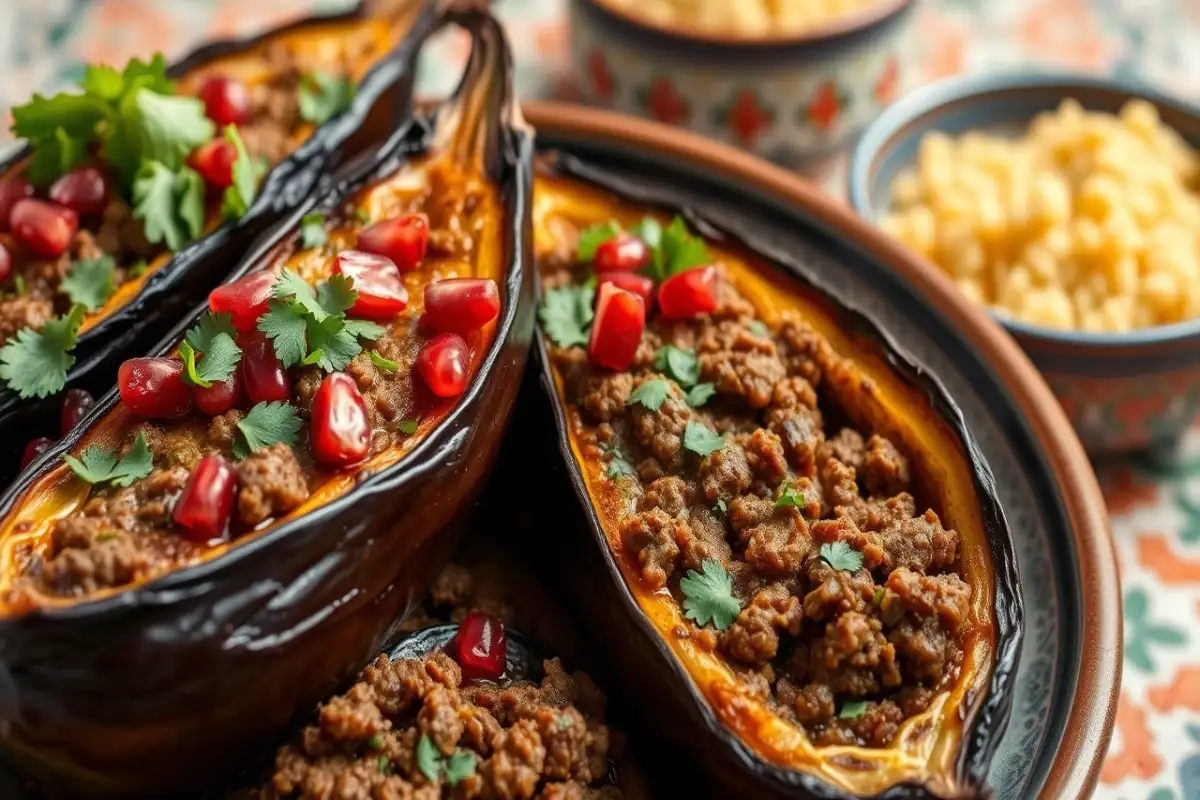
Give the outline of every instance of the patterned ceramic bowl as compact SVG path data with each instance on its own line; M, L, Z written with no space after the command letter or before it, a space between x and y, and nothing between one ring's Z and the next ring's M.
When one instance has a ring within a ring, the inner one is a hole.
M616 8L610 0L574 0L570 5L573 63L586 101L693 130L790 166L800 166L847 143L897 95L911 73L912 48L907 45L914 0L881 0L811 31L796 35L744 38L716 35L690 27L655 25Z
M1184 429L1200 416L1200 319L1125 333L1091 333L1045 329L995 315L1026 351L1054 391L1091 456L1175 443ZM1193 146L1200 146L1200 109L1140 85L1108 79L1038 75L973 76L936 83L902 99L868 128L852 154L849 176L850 201L860 215L877 221L887 210L890 184L898 171L913 161L921 135L933 130L954 134L981 129L1000 131L1020 130L1036 113L1054 110L1064 98L1076 98L1085 108L1114 113L1129 99L1142 98L1155 104L1163 121L1179 132Z

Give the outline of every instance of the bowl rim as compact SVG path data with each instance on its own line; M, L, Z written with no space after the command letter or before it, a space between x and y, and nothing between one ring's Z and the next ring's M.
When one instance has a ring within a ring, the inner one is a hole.
M673 23L656 23L615 6L612 0L574 0L574 4L586 5L617 23L629 26L643 33L684 41L694 45L738 49L755 49L763 47L794 47L828 44L864 31L893 18L915 4L915 0L874 0L869 4L852 12L837 15L829 21L797 33L744 37L728 34L713 33L692 25Z
M951 105L960 104L986 105L996 94L1025 91L1061 91L1060 101L1070 99L1072 90L1111 92L1129 99L1144 99L1159 107L1167 107L1177 114L1194 118L1200 128L1200 107L1182 98L1162 91L1136 78L1087 75L1068 71L1038 71L1015 70L998 73L961 74L939 80L918 88L896 101L866 127L851 151L847 174L848 199L855 212L875 227L876 210L870 200L870 173L880 154L900 132ZM1200 335L1200 317L1170 324L1153 326L1120 333L1053 329L1020 321L987 306L987 313L1001 325L1023 340L1032 340L1054 345L1088 346L1109 348L1142 347L1176 343Z
M909 279L959 329L989 367L1001 378L1043 447L1065 505L1081 574L1080 588L1083 652L1091 655L1081 661L1066 727L1040 795L1052 797L1087 797L1096 784L1113 729L1122 670L1123 622L1116 556L1104 499L1083 447L1044 380L1021 349L982 308L970 302L941 270L922 260L809 181L740 150L676 128L614 112L555 102L523 103L524 116L536 129L632 145L667 158L702 163L707 171L737 178L801 209L815 221L848 236L868 255Z

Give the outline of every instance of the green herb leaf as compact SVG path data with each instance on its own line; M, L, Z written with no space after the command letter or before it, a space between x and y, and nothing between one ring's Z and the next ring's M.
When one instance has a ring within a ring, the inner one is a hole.
M179 250L202 233L204 224L204 184L198 173L186 166L173 170L159 161L146 161L138 171L133 185L134 217L144 221L146 238L150 242L164 244L173 251Z
M359 208L354 211L354 217L356 220L364 225L370 223L371 219L370 212L363 208Z
M643 241L652 251L660 248L661 244L663 231L661 225L653 218L649 217L645 217L632 228L631 233L635 236Z
M326 216L320 212L311 212L304 215L301 221L300 236L300 243L303 248L312 248L324 245L328 239L325 228Z
M683 444L686 449L702 457L706 457L723 447L727 436L714 433L704 425L694 420L689 420L684 433Z
M301 75L301 82L299 92L299 107L301 116L305 121L315 124L323 124L348 108L355 94L355 84L348 78L333 72L317 70Z
M399 365L395 362L384 357L375 351L371 351L370 356L371 362L381 371L388 374L393 374L398 371Z
M273 290L276 298L298 304L303 312L311 315L320 320L325 318L328 314L318 301L315 289L296 272L289 268L284 268L281 272Z
M375 323L368 320L350 319L344 319L344 329L346 333L358 339L362 339L370 341L375 341L382 337L386 332L385 328Z
M698 384L692 388L687 392L686 399L689 405L694 408L698 408L706 404L716 393L714 384L706 382Z
M723 499L718 499L713 507L715 511L723 514L728 512L728 510L726 501Z
M246 213L256 196L259 176L257 166L251 158L235 125L227 125L224 130L224 138L234 145L237 155L231 169L232 182L223 194L221 208L223 218L231 220L238 219Z
M119 98L125 88L125 81L121 72L108 65L89 65L85 66L84 79L79 83L85 94L111 101Z
M306 339L307 326L304 315L297 313L290 304L273 300L268 306L268 310L258 321L257 326L259 330L272 340L276 355L286 369L301 362L307 356Z
M246 416L236 424L240 435L233 442L233 455L239 459L245 459L251 452L279 443L295 446L302 422L295 407L286 402L277 401L273 402L261 402L252 407Z
M458 749L445 761L444 770L446 783L450 786L455 786L464 779L475 774L476 768L475 756L469 750Z
M230 313L206 313L198 321L185 335L185 339L195 350L205 353L212 349L214 339L220 335L224 335L235 340L238 332L232 323Z
M639 404L652 411L657 411L666 399L670 391L670 385L666 379L654 378L643 382L632 392L627 403L628 405Z
M635 475L636 471L634 466L619 447L614 444L602 443L600 448L607 457L607 463L605 471L606 476L611 479Z
M821 545L819 552L820 558L828 564L832 569L850 572L855 572L863 566L863 555L844 541L839 540Z
M748 325L749 330L756 336L760 338L768 338L771 334L770 330L765 323L759 320L753 320Z
M26 280L22 274L18 274L14 276L13 281L14 289L16 296L20 297L25 296L27 289Z
M95 136L98 125L109 118L114 112L104 98L88 94L60 93L50 97L35 94L27 103L12 107L11 112L13 120L12 131L15 136L30 140L36 151L38 144L56 136L56 132L61 129L67 136L87 141Z
M369 738L367 742L368 747L374 750L379 750L383 749L385 743L382 734L376 733Z
M792 507L795 508L803 508L807 505L805 496L790 482L786 482L782 486L775 503L776 508Z
M454 786L469 776L475 774L476 766L475 756L468 750L459 748L448 758L443 758L426 733L422 735L416 747L417 766L421 773L431 782L436 784L442 776L448 786Z
M576 257L579 262L590 263L594 260L596 251L600 245L618 235L621 231L620 224L611 220L606 222L595 224L581 231L578 240Z
M710 259L704 240L690 233L684 219L677 215L662 233L659 244L653 251L653 258L645 270L651 277L660 282L671 276L692 268L708 264Z
M117 487L126 487L151 473L153 457L144 435L139 431L134 443L128 452L118 460L115 454L107 449L97 445L93 445L84 450L79 460L67 453L62 458L78 476L90 484L96 485L107 482Z
M242 352L232 337L223 331L210 338L197 364L196 355L197 349L187 340L181 343L179 351L185 365L185 380L195 386L207 388L213 384L227 380L237 368L241 359Z
M45 324L40 332L29 328L22 329L0 349L0 377L22 398L47 397L58 392L65 384L67 373L77 360L70 352L76 344L76 337L86 311L83 307L77 305L67 314L51 320Z
M557 345L564 348L578 345L587 346L589 338L588 330L593 318L592 304L594 297L594 289L587 286L564 285L546 291L539 313L539 318L546 335Z
M344 274L336 274L318 287L317 292L318 303L325 313L331 315L346 312L354 305L358 297L357 291L354 287L352 278Z
M680 587L685 596L683 603L686 617L703 626L711 622L717 630L724 630L730 626L737 617L741 606L732 593L732 581L724 566L718 560L708 559L701 563L702 573L690 569L680 581Z
M317 361L323 370L331 372L343 369L363 350L355 336L345 329L346 320L339 314L317 322L311 315L307 320L308 347L311 353L321 353Z
M380 755L377 760L377 767L381 773L391 773L391 760L386 756Z
M52 136L40 142L33 150L26 176L31 183L40 186L48 185L65 173L82 163L86 155L89 139L85 137L74 137L64 128L58 127Z
M143 258L127 269L128 275L134 278L139 278L145 275L149 267L148 263Z
M417 767L428 780L436 784L439 780L441 769L441 755L427 734L422 733L417 745L416 752Z
M397 429L402 433L408 435L412 435L417 432L419 424L419 419L415 418L411 418L409 419L402 419L397 425Z
M136 139L136 149L141 161L157 161L173 169L179 168L188 154L214 137L215 125L206 116L204 103L196 98L163 94L145 87L134 90L121 101L122 122L121 129L124 135Z
M851 719L856 718L865 713L867 706L867 701L847 701L842 706L838 714L838 719Z
M700 375L700 366L696 353L692 350L678 347L668 344L658 350L655 355L654 365L657 370L670 376L682 387L687 388L693 386L698 382Z
M98 309L106 303L115 290L115 262L111 255L104 254L98 258L78 260L72 267L67 276L63 278L59 288L72 302L83 306L90 311Z
M883 587L877 587L873 594L873 603L876 605L880 605L884 597L885 592Z

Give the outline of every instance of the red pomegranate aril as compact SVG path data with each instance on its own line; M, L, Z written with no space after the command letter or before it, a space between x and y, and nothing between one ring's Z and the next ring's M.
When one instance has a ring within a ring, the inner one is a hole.
M52 183L47 193L51 200L83 216L98 215L103 212L108 202L110 190L108 178L104 171L94 166L85 166L67 172Z
M598 286L608 283L642 297L647 313L653 307L654 283L652 279L647 276L631 272L610 272L599 276Z
M324 379L313 398L310 414L310 444L313 456L318 462L343 467L355 464L366 458L369 453L371 428L364 401L354 380L344 373L334 371Z
M594 321L588 348L588 355L591 362L617 371L624 371L630 368L645 326L645 304L639 295L621 288L612 283L605 283L598 286Z
M215 75L205 80L198 91L198 97L204 103L207 117L219 125L239 125L246 122L250 115L250 94L245 84L235 78L219 75Z
M16 203L20 200L34 196L34 188L29 182L19 178L11 178L0 182L0 232L8 230L11 213Z
M64 437L79 424L80 420L95 406L95 401L92 395L83 389L69 389L65 394L61 411L61 433Z
M479 329L497 317L500 307L500 296L495 280L487 279L461 278L443 280L426 285L424 292L424 312L421 320L423 327L432 331L465 334Z
M343 250L335 258L334 273L347 275L352 279L358 296L348 313L353 317L374 320L387 320L402 312L407 307L408 294L395 263L387 256L355 250Z
M428 219L426 215L418 213L380 221L359 231L356 244L359 250L384 256L390 259L402 273L416 269L426 253L429 234Z
M273 288L277 280L276 274L270 270L260 270L233 282L218 287L209 294L209 308L212 313L228 313L235 328L241 331L256 331L258 319L267 311L269 303L273 296Z
M2 242L0 242L0 285L6 285L12 276L12 256L7 246Z
M614 271L634 272L647 263L650 257L650 250L644 241L628 233L620 233L597 246L593 263L595 271L599 273Z
M179 359L155 357L128 359L120 366L118 374L118 387L122 403L133 413L139 416L154 419L170 419L184 416L191 410L193 403L193 389L184 379L184 365Z
M195 387L195 399L196 407L203 413L209 416L216 416L224 413L236 407L241 399L241 381L240 370L236 370L224 381L212 383L210 387Z
M28 442L23 452L21 464L21 469L23 470L55 444L55 441L47 437L39 437Z
M241 361L242 377L242 384L251 403L282 401L290 400L292 388L290 376L275 352L273 343L265 337L254 341L245 347Z
M21 199L14 205L10 217L10 221L13 237L24 248L37 256L48 258L56 258L66 252L78 228L78 215L69 208L37 199Z
M717 306L716 293L717 278L715 266L706 266L685 271L668 278L658 287L658 304L660 313L665 317L671 319L683 319L690 318L715 310Z
M471 610L460 623L458 631L452 643L452 656L459 665L464 679L479 680L499 680L506 672L506 655L507 637L503 622L478 610Z
M188 159L190 166L198 172L209 187L219 190L229 187L232 183L232 168L237 159L237 150L233 143L225 139L215 139L195 149Z
M176 502L173 511L174 522L186 531L191 540L205 542L226 537L233 506L237 481L235 471L226 459L218 454L210 454L200 460Z
M415 363L416 370L432 393L438 397L447 398L457 397L465 391L469 378L470 355L468 346L462 337L453 333L442 333L431 338L422 346Z

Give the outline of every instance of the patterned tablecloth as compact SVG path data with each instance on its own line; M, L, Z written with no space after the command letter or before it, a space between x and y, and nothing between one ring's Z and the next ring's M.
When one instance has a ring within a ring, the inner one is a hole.
M1100 467L1120 559L1126 619L1124 682L1112 745L1102 772L1098 798L1200 798L1200 505L1200 432L1197 428L1171 457L1144 458ZM960 71L1034 64L1139 76L1192 98L1200 98L1200 0L925 0L918 14L919 40L926 43L922 78L932 79ZM349 5L343 0L0 0L0 113L32 94L68 84L88 61L118 62L159 49L173 56L206 38L249 32L272 26L311 10L333 10ZM497 11L509 25L516 50L519 89L523 97L571 98L565 0L497 0ZM424 63L419 90L432 95L452 89L468 44L465 37L447 33L433 44ZM817 177L837 192L841 171L836 168Z

